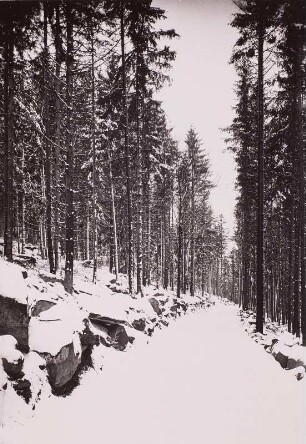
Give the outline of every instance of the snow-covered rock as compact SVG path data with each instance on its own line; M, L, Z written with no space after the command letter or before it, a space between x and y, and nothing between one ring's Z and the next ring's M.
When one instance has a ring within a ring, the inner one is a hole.
M23 355L20 351L16 349L17 343L16 339L12 336L8 335L3 335L5 336L0 336L0 357L2 361L4 371L13 379L17 379L21 376L23 367L24 359Z
M162 314L162 310L161 310L159 301L155 298L151 297L150 299L149 297L149 301L152 306L153 309L158 316L161 316Z
M21 304L27 304L28 295L26 282L22 274L23 268L15 264L13 264L4 260L0 260L0 295L4 298L13 299Z
M59 301L47 310L41 312L36 316L31 318L29 331L30 333L30 348L44 358L47 364L47 369L51 385L55 388L61 387L67 383L76 372L82 358L82 353L87 347L86 343L82 347L82 334L86 332L86 337L88 341L88 333L86 321L88 314L77 302L73 297L67 295L67 299Z
M37 316L44 311L45 311L56 305L56 303L52 301L43 299L36 301L34 305L31 310L31 316Z
M129 342L129 337L125 329L122 325L113 325L108 329L108 333L112 341L114 348L121 351L125 350L126 347Z
M272 356L274 356L275 360L280 363L280 364L283 368L287 368L288 359L289 355L289 347L286 346L278 342L276 342L272 349Z
M51 273L44 270L40 270L39 275L39 277L45 281L45 282L49 282L53 283L58 282L63 283L63 278L59 277L56 275Z
M46 365L49 377L50 383L53 388L57 388L61 387L71 380L73 375L76 373L77 369L81 362L82 350L75 349L73 341L71 343L64 345L56 355L44 352L39 354L45 358L47 365Z
M289 369L288 372L292 374L298 381L304 378L306 370L305 372L305 366L300 366L292 369Z
M281 367L294 374L298 380L303 378L306 367L306 350L304 346L299 345L299 338L296 337L288 331L286 325L279 325L269 319L266 319L263 334L258 333L255 326L256 320L254 313L250 310L246 311L240 310L239 313L245 331L257 342L263 346L267 353L271 354ZM300 370L294 372L292 371L297 368Z
M289 354L288 358L287 367L290 370L298 367L303 366L306 371L306 348L302 346L300 346L296 344L295 346L289 347Z
M144 331L146 327L146 323L145 318L141 317L140 317L137 319L135 318L132 323L132 325L136 330L140 331Z
M28 308L28 290L25 279L22 274L22 268L17 265L9 263L3 260L0 260L0 304L1 308L0 325L0 335L13 335L16 339L20 350L25 351L29 351L28 336L29 319Z

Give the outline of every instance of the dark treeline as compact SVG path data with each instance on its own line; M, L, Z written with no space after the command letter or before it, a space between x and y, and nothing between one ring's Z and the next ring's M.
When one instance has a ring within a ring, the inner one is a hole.
M231 24L239 31L239 37L233 51L232 60L239 77L236 88L237 99L235 119L229 129L231 137L229 143L236 159L238 171L237 185L239 194L236 210L237 225L236 240L239 248L236 259L238 272L236 276L240 300L244 309L254 309L257 313L257 331L263 331L264 314L274 321L288 325L290 331L299 336L302 332L304 346L306 342L305 293L305 136L304 128L305 110L305 54L306 6L304 0L255 0L249 1L237 0L238 11Z
M222 292L222 271L225 246L224 222L215 220L208 202L211 186L208 158L194 129L188 132L184 149L179 150L171 135L161 103L153 97L168 79L168 73L175 55L167 43L178 36L174 30L161 30L160 25L165 17L163 10L153 7L150 0L103 1L80 2L1 2L0 78L1 98L1 154L2 158L0 199L1 211L1 233L4 237L4 256L10 261L23 256L29 244L38 245L42 258L48 260L51 273L61 272L63 263L65 289L73 292L73 260L91 260L93 265L93 281L99 264L108 264L112 272L128 274L129 290L141 293L143 286L153 282L165 288L177 289L177 294L188 291L193 295L197 291Z

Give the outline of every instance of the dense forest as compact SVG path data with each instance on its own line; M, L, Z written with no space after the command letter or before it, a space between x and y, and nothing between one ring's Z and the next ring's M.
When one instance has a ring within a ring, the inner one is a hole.
M209 292L225 297L257 313L257 330L262 332L265 316L283 323L306 344L305 255L305 171L304 167L305 7L303 0L236 0L237 11L231 24L240 34L230 59L237 71L235 118L225 131L229 149L233 152L237 165L236 247L229 252L224 217L214 216L209 203L209 194L213 186L208 156L195 129L190 127L183 147L173 139L161 102L156 99L156 94L170 79L175 53L171 48L171 40L179 37L175 30L161 28L166 22L165 11L154 6L152 0L89 0L91 1L0 2L0 83L1 95L0 152L2 159L0 175L0 234L3 238L4 256L9 261L26 259L25 246L38 245L41 257L49 262L50 273L64 273L65 290L72 294L74 261L92 261L92 278L95 283L97 266L107 265L116 274L127 273L130 293L141 293L144 286L153 282L161 287L175 289L178 297L183 293ZM210 116L203 116L204 123Z
M239 79L236 86L237 103L235 109L236 116L230 127L229 147L233 151L237 164L237 184L239 195L236 210L237 229L236 236L238 250L240 301L244 309L257 309L257 330L262 332L264 313L271 319L288 325L289 330L298 336L303 332L303 341L306 346L305 270L305 127L305 51L306 10L304 2L299 0L259 0L250 2L237 0L238 11L231 24L240 33L234 48L231 61L235 66Z

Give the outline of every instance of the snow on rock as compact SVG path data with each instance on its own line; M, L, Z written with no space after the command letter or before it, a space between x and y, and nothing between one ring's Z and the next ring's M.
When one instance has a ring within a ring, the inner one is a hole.
M14 431L7 421L4 433L4 444L37 444L43 442L47 444L76 444L96 442L101 436L109 444L123 443L128 444L174 444L201 444L206 442L210 444L304 444L306 436L305 419L306 396L305 378L297 384L293 377L282 369L258 344L245 334L236 316L236 309L217 303L211 310L201 310L183 317L172 323L169 329L158 330L147 345L148 336L134 330L139 337L128 353L119 353L111 347L95 347L92 355L94 367L82 375L80 384L67 398L51 397L37 407L35 417L25 422L22 415L18 418L22 425L15 424Z
M34 351L30 351L24 358L24 365L23 369L26 378L30 381L31 385L32 395L32 407L36 405L37 402L43 398L47 398L51 394L51 390L47 380L48 376L46 368L46 362L44 358Z
M272 346L271 354L275 359L283 368L287 368L288 359L289 355L289 348L278 341Z
M271 353L280 364L284 368L291 370L297 367L303 366L306 370L306 351L305 347L297 345L290 347L277 340L271 346Z
M115 349L121 351L125 350L127 345L129 342L129 337L125 329L122 325L112 325L108 330L109 338L110 336L113 345Z
M251 310L242 311L240 309L239 314L245 330L253 339L264 347L267 353L270 353L283 369L292 370L298 368L299 370L288 372L294 375L299 380L304 377L306 368L306 350L304 346L299 345L299 339L289 332L284 325L280 325L267 319L264 328L264 334L256 333L256 316ZM305 371L301 370L302 367Z
M35 267L37 262L35 257L34 257L31 255L16 253L14 253L13 257L13 261L14 263L26 268L33 267ZM28 272L25 273L23 272L24 277L26 277L27 273Z
M87 313L79 306L72 298L68 301L61 301L47 310L42 312L37 316L31 318L30 325L30 335L29 342L31 350L41 353L48 353L55 356L63 346L71 343L74 333L77 332L81 333L85 329L84 321L87 317Z
M305 377L305 367L303 366L299 366L292 369L289 369L288 371L289 375L291 373L298 381Z
M53 283L58 282L63 283L63 278L59 277L56 275L51 273L44 270L40 270L39 273L39 277L41 277L44 281Z
M1 259L0 262L0 297L6 298L13 299L21 304L27 304L27 299L28 295L26 282L22 274L23 268L15 264L13 264Z
M33 364L36 368L34 382L29 378L18 383L19 388L26 391L32 385L33 398L40 397L35 395L41 390L33 388L43 385L47 375L53 389L65 386L79 369L85 350L91 351L93 346L102 344L102 355L107 354L110 348L120 351L126 350L131 343L145 341L156 329L168 325L170 320L186 312L188 307L192 310L207 303L207 297L190 297L186 295L178 299L173 291L159 290L153 286L145 287L142 295L127 295L128 284L126 276L120 274L117 281L106 267L98 268L97 273L97 284L92 283L92 270L87 263L76 263L74 281L74 294L70 295L65 292L62 278L48 272L42 260L38 260L36 269L28 269L28 279L24 281L20 272L21 268L13 265L14 272L19 274L19 281L23 287L23 292L26 296L24 307L27 318L26 330L28 347ZM37 364L37 358L43 359L43 364ZM20 341L16 335L18 346ZM45 373L38 377L39 372ZM5 291L6 297L10 291ZM6 262L2 267L7 267Z
M36 352L44 359L49 378L50 383L53 388L61 387L67 383L77 371L82 359L83 351L94 342L93 335L88 329L88 313L78 301L76 297L66 293L61 282L56 279L50 278L49 274L40 272L39 275L31 276L31 301L30 303L32 316L29 325L29 341L30 349Z
M24 360L23 354L18 350L16 348L17 344L17 340L13 336L9 335L0 336L0 359L2 359L2 363L4 371L8 374L11 378L16 379L20 376L22 371Z
M37 316L44 311L48 310L49 309L55 305L56 303L52 301L43 299L39 299L41 300L36 301L31 310L31 316Z
M145 318L141 317L138 317L133 320L132 325L136 330L140 331L144 331L146 327L146 323Z
M297 367L303 366L306 371L306 348L298 345L296 344L290 348L290 352L288 357L287 368L289 369L293 369Z
M31 350L35 351L45 358L47 365L47 369L52 387L60 387L66 384L76 372L81 362L83 349L81 343L82 335L86 328L86 322L88 314L72 297L67 297L68 301L60 301L49 309L42 312L37 316L32 318L30 324L30 346Z
M163 315L162 314L162 311L160 307L160 305L156 298L151 297L150 299L149 297L149 301L152 306L153 309L155 313L159 316Z
M0 259L0 303L1 307L0 326L0 335L11 335L15 337L17 341L19 350L28 351L29 347L28 342L28 329L29 325L28 302L28 288L22 274L23 269L19 266L12 264Z
M43 369L45 366L45 361L34 352L30 352L24 355L16 349L17 343L16 339L10 335L0 336L0 397L2 396L2 401L7 403L7 396L15 405L19 405L15 398L22 397L34 409L36 403L41 397L43 392L45 392L48 385L46 373Z
M40 353L45 357L47 364L46 368L47 368L50 383L53 388L58 388L63 386L70 381L72 377L76 372L81 362L82 355L78 352L80 351L74 349L74 344L72 341L71 343L64 345L56 355L52 355L49 353Z

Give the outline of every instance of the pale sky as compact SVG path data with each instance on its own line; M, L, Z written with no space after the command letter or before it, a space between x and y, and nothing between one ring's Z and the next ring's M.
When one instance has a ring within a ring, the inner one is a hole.
M237 38L236 32L228 25L235 7L230 0L154 0L153 5L158 6L166 10L167 20L162 23L163 29L174 28L181 38L170 42L170 47L177 51L177 58L170 73L172 80L172 86L163 88L157 97L163 101L169 123L173 128L173 136L183 148L186 134L191 125L195 128L203 142L203 146L211 159L212 181L217 185L211 194L211 202L213 210L216 216L223 213L231 236L234 232L234 210L236 193L234 189L235 175L235 166L232 155L226 149L225 139L227 135L219 130L230 125L233 115L232 108L235 102L233 88L236 78L233 66L228 64L232 48Z

